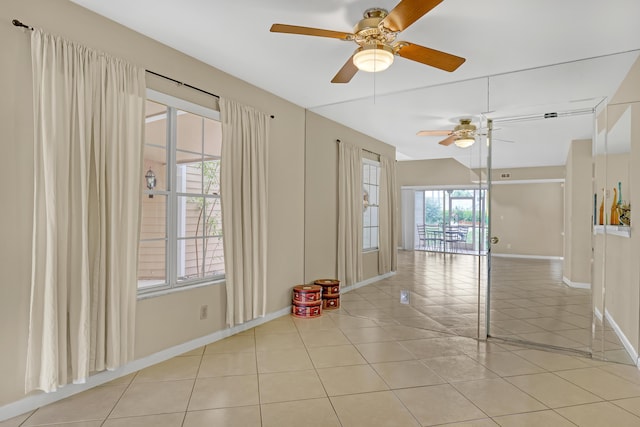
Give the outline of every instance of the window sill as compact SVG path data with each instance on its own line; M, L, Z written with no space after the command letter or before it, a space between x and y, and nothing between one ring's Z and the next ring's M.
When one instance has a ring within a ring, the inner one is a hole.
M379 251L379 248L375 248L373 249L369 249L363 250L363 254L377 252Z
M224 278L211 281L207 281L200 283L192 284L188 285L178 286L171 288L160 289L156 291L152 291L141 293L136 296L138 301L156 297L163 296L179 292L191 290L199 288L211 286L222 285L226 284L226 280Z

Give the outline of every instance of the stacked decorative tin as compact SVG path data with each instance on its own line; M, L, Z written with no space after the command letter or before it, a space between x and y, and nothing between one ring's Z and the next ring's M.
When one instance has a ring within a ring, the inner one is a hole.
M301 318L310 318L319 317L322 313L322 304L323 306L322 295L323 287L318 285L298 285L293 288L293 298L292 315Z
M336 279L319 279L313 283L322 287L322 309L336 309L340 307L340 281Z

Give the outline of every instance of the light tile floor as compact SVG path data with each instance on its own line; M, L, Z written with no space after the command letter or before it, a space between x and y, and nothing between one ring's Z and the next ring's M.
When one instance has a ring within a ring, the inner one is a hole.
M4 422L0 426L134 427L259 426L368 426L599 426L640 426L640 372L634 367L500 343L475 341L477 314L477 259L471 256L400 252L398 273L393 277L342 295L340 310L326 311L319 319L298 319L286 316L35 411ZM508 327L522 335L548 332L553 326L543 305L528 306L528 295L522 288L512 293L512 301L495 315L509 321ZM411 306L399 304L399 290L411 290ZM580 317L581 309L572 314Z
M625 363L633 363L607 319L604 326L596 317L595 326L595 333L592 338L592 304L590 290L567 287L563 282L562 273L562 260L536 260L493 257L492 262L491 324L492 336L533 342L539 344L573 349L579 351L592 352L598 358Z

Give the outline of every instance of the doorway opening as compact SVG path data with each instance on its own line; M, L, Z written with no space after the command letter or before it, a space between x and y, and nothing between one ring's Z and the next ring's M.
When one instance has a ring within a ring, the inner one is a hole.
M414 195L414 249L434 252L472 254L485 254L487 246L487 231L488 219L485 212L486 190L475 188L464 188L460 189L447 189L415 190Z

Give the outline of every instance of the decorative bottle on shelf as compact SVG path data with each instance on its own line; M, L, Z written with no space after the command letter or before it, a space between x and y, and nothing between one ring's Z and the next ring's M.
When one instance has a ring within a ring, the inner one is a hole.
M621 183L619 180L618 185L618 199L617 204L618 206L622 205L622 198L621 187Z
M599 219L598 224L600 225L604 225L605 220L604 219L604 201L605 197L604 188L603 191L603 195L600 206L599 211Z
M610 216L610 221L611 225L619 225L618 215L617 208L618 203L618 199L617 195L618 191L616 187L613 188L614 193L612 201Z

